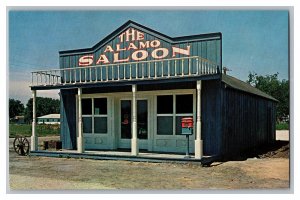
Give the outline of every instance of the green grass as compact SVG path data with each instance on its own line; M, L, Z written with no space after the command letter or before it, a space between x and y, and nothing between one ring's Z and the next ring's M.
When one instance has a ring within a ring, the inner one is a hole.
M30 124L9 124L9 137L14 137L17 135L25 136L28 137L32 135L32 125ZM37 134L39 137L42 136L50 136L59 135L60 133L60 129L59 125L46 125L42 124L44 125L37 125L36 128Z
M289 130L289 124L287 123L277 123L276 126L276 130Z
M32 125L30 124L9 124L9 137L14 137L17 135L19 135L29 137L32 135ZM59 125L52 125L48 124L50 125L37 125L36 127L37 131L37 135L40 137L41 136L52 136L57 135L57 137L60 133L60 129ZM276 126L276 130L289 130L289 124L287 123L277 123Z

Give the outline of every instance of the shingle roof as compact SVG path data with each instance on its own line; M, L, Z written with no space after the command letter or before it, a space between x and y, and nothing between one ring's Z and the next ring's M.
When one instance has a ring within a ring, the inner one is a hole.
M230 87L235 89L249 93L266 98L274 101L278 102L278 100L271 96L254 87L249 84L238 79L228 75L222 74L222 81Z

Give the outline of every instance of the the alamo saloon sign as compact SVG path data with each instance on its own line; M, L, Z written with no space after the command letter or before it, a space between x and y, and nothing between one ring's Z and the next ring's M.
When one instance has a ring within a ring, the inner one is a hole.
M179 55L188 57L190 54L191 45L185 45L185 47L169 46L163 45L162 41L158 39L147 40L145 37L145 33L142 32L133 28L130 28L123 32L111 43L104 46L100 51L99 55L95 54L89 54L79 57L78 62L78 66L85 66L98 65L119 63L139 61L156 59L173 58Z

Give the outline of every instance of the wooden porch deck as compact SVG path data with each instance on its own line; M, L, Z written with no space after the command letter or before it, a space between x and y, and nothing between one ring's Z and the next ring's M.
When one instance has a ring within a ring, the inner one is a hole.
M158 153L156 152L140 152L138 156L132 156L130 151L92 151L88 150L83 153L79 153L75 150L63 150L57 151L41 150L36 151L31 151L29 156L42 156L46 157L69 158L87 159L102 160L123 160L127 161L148 162L190 162L202 164L210 164L217 158L213 156L205 156L201 159L195 159L193 154L189 156L191 157L186 157L185 154Z

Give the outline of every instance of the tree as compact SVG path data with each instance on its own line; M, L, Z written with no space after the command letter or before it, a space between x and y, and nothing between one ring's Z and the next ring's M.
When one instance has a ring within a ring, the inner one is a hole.
M24 111L24 106L21 102L21 101L13 99L9 99L9 118L12 118L19 115L22 115Z
M56 99L40 97L37 97L36 100L36 117L43 116L43 115L59 113L60 111L60 100ZM27 103L26 106L24 118L25 121L28 122L32 121L32 111L33 109L32 98L30 98Z
M284 79L281 82L278 78L279 73L276 73L272 75L268 75L264 76L258 75L254 72L249 72L248 78L247 82L253 86L254 87L270 95L279 101L277 105L277 115L276 113L277 120L281 121L283 119L288 117L289 115L289 81Z

